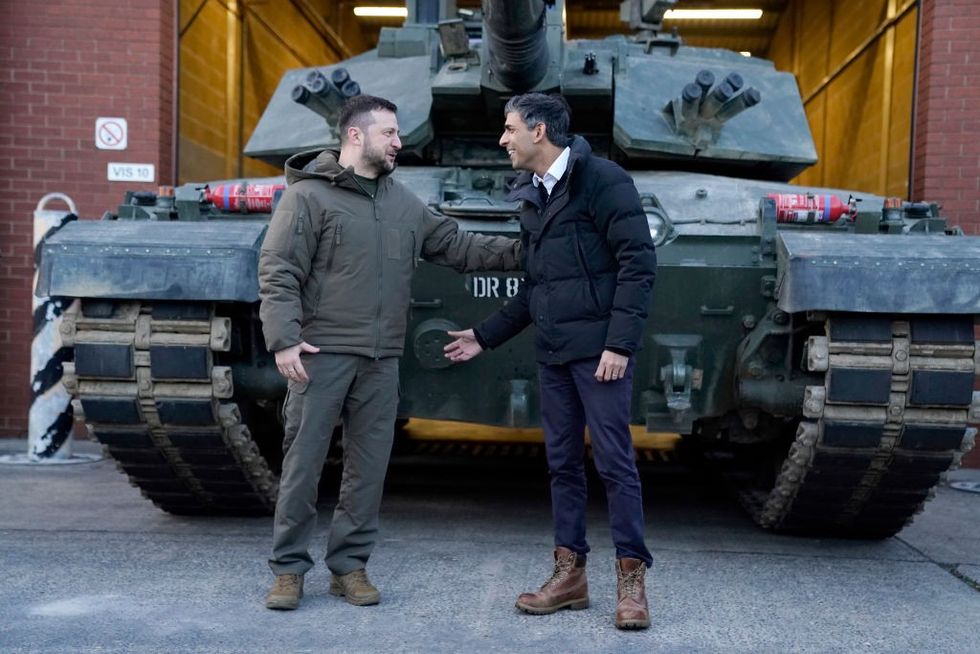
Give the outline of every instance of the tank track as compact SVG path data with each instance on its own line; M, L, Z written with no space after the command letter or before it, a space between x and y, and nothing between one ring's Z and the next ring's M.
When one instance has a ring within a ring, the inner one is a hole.
M824 385L806 387L802 421L770 491L744 490L739 495L758 525L778 531L866 538L886 538L901 530L934 494L944 472L957 466L963 454L973 447L976 430L966 426L980 417L980 394L972 391L980 366L972 318L909 318L830 316L825 325L825 335L809 337L804 363L811 372L825 372Z
M234 390L231 368L214 365L214 353L231 349L231 319L216 316L212 305L89 302L83 304L80 312L67 315L61 327L66 344L74 347L75 361L64 365L64 385L74 397L75 414L85 419L90 432L144 496L165 511L177 514L266 515L274 510L279 480L257 449L236 403L230 401Z

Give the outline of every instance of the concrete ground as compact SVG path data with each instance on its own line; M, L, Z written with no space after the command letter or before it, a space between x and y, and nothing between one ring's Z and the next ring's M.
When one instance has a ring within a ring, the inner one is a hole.
M393 461L383 511L381 540L368 569L384 596L380 607L353 607L327 593L328 573L319 565L307 577L307 596L298 612L272 612L261 603L272 577L266 566L272 519L174 517L157 511L106 461L68 466L0 466L0 652L705 652L978 652L980 643L980 495L944 487L913 524L893 539L871 542L774 536L755 528L728 495L690 470L662 467L644 472L649 544L656 560L647 577L653 627L644 632L618 632L612 625L615 588L612 549L601 495L590 502L590 578L592 607L540 617L522 614L512 606L518 592L536 587L550 574L551 542L547 479L543 461L404 457ZM322 556L332 499L323 500L314 556ZM25 441L0 440L0 453L27 451ZM950 479L980 482L978 469L953 472ZM92 443L79 443L78 450L93 452Z

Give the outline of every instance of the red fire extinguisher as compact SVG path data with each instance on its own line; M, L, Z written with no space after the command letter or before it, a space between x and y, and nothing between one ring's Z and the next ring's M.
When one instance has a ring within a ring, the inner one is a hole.
M217 186L213 188L208 187L205 191L206 199L220 210L231 212L246 213L268 213L272 211L273 204L277 197L286 188L286 184L261 184L231 183Z
M798 223L829 223L834 222L844 215L853 216L856 211L855 203L852 198L847 203L843 202L836 196L827 194L822 195L810 194L785 194L771 193L767 196L775 201L777 222Z

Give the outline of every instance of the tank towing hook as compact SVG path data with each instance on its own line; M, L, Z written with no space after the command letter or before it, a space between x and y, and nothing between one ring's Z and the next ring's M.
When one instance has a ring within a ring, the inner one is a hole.
M679 425L684 423L692 406L691 400L692 388L700 388L701 371L694 369L691 365L686 363L689 348L685 346L669 348L671 363L660 367L660 380L663 385L667 407L675 424Z

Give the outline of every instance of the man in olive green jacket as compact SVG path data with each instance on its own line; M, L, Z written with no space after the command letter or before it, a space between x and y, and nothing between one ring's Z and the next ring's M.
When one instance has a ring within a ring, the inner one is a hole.
M297 154L286 162L287 188L275 212L261 250L259 272L262 323L267 348L274 353L278 369L288 380L285 419L284 460L274 525L272 557L269 562L276 580L266 599L267 608L295 609L302 595L303 576L313 565L308 549L315 525L317 486L333 429L342 417L344 425L343 477L328 540L326 563L332 574L330 592L358 605L377 604L381 595L366 577L365 566L376 541L381 493L391 448L398 397L398 358L403 352L412 277L419 257L464 272L478 270L513 270L519 266L519 246L514 239L461 232L454 220L433 214L409 189L391 177L400 143L395 105L379 97L357 96L347 102L338 119L342 149Z

